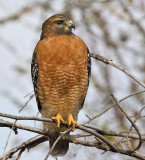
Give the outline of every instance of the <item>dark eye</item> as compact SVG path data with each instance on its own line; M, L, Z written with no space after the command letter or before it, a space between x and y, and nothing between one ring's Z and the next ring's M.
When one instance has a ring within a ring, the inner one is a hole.
M65 21L61 20L58 20L55 22L59 25L63 23Z

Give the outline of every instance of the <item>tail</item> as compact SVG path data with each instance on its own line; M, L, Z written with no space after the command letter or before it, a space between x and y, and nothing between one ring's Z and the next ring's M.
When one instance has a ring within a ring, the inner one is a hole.
M60 156L64 156L67 152L69 148L69 142L65 141L58 141L54 149L52 150L51 155L55 157ZM51 150L51 146L52 148L54 141L55 143L55 140L51 140L50 138L49 143L49 147Z

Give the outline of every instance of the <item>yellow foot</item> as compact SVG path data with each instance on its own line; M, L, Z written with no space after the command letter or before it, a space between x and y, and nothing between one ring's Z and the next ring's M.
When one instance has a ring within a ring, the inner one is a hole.
M75 121L74 120L72 114L69 114L68 119L68 126L72 125L72 131L76 130L75 129L75 126L80 126L78 125L80 124Z
M64 123L64 121L60 114L57 114L56 117L52 117L52 119L57 121L57 126L60 127L60 122Z

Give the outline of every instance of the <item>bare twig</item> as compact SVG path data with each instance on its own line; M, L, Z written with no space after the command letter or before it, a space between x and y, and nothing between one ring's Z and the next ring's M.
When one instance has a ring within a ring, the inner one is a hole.
M134 124L140 116L141 112L145 109L145 104L138 113L134 121Z
M143 82L133 75L128 71L126 69L119 66L115 64L110 60L109 60L104 57L97 54L91 53L90 52L90 56L96 59L97 60L101 61L106 64L108 64L118 69L126 74L134 80L143 87L145 88L145 84Z
M5 160L5 154L6 148L8 144L9 139L13 129L15 124L16 124L17 120L15 120L15 122L13 124L9 134L4 148L3 159L4 160Z
M60 134L60 135L53 144L53 145L50 150L46 156L44 160L47 160L48 158L51 154L56 145L61 138L69 132L71 131L71 128L68 129Z
M134 125L135 123L139 117L141 113L145 108L145 106L142 107L142 108L138 113L136 117L133 122L134 122ZM133 126L132 124L128 131L127 138L128 139L129 134L131 131ZM143 136L142 139L143 141ZM131 148L131 147L130 146L130 148Z
M118 107L130 122L135 129L139 136L139 140L140 138L139 143L137 146L137 147L130 151L133 152L139 149L141 146L143 142L140 132L138 128L134 122L133 121L124 110L120 105L116 97L112 94L111 96L112 96Z
M24 107L23 105L19 111L19 113L25 108L30 101L34 96L34 94L30 96L28 101L24 104Z
M86 122L82 125L88 124L86 123L89 123L95 119L99 117L108 111L115 106L116 106L116 103L115 103L109 107L99 114L90 119L88 119L90 120ZM118 101L121 102L135 95L140 94L145 92L145 90L141 90L143 91L139 91L131 94L125 97Z
M145 109L145 107L144 105L138 113L136 117L133 122L135 123L140 116L141 112ZM128 135L132 129L133 125L132 124L128 131ZM142 138L143 138L143 137L142 136Z

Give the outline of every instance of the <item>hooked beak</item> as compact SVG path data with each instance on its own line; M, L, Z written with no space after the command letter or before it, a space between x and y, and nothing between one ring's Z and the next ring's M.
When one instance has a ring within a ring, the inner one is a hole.
M69 20L66 26L64 27L74 28L75 31L75 26L72 20Z
M68 27L71 28L73 28L75 31L75 26L76 25L72 24Z

